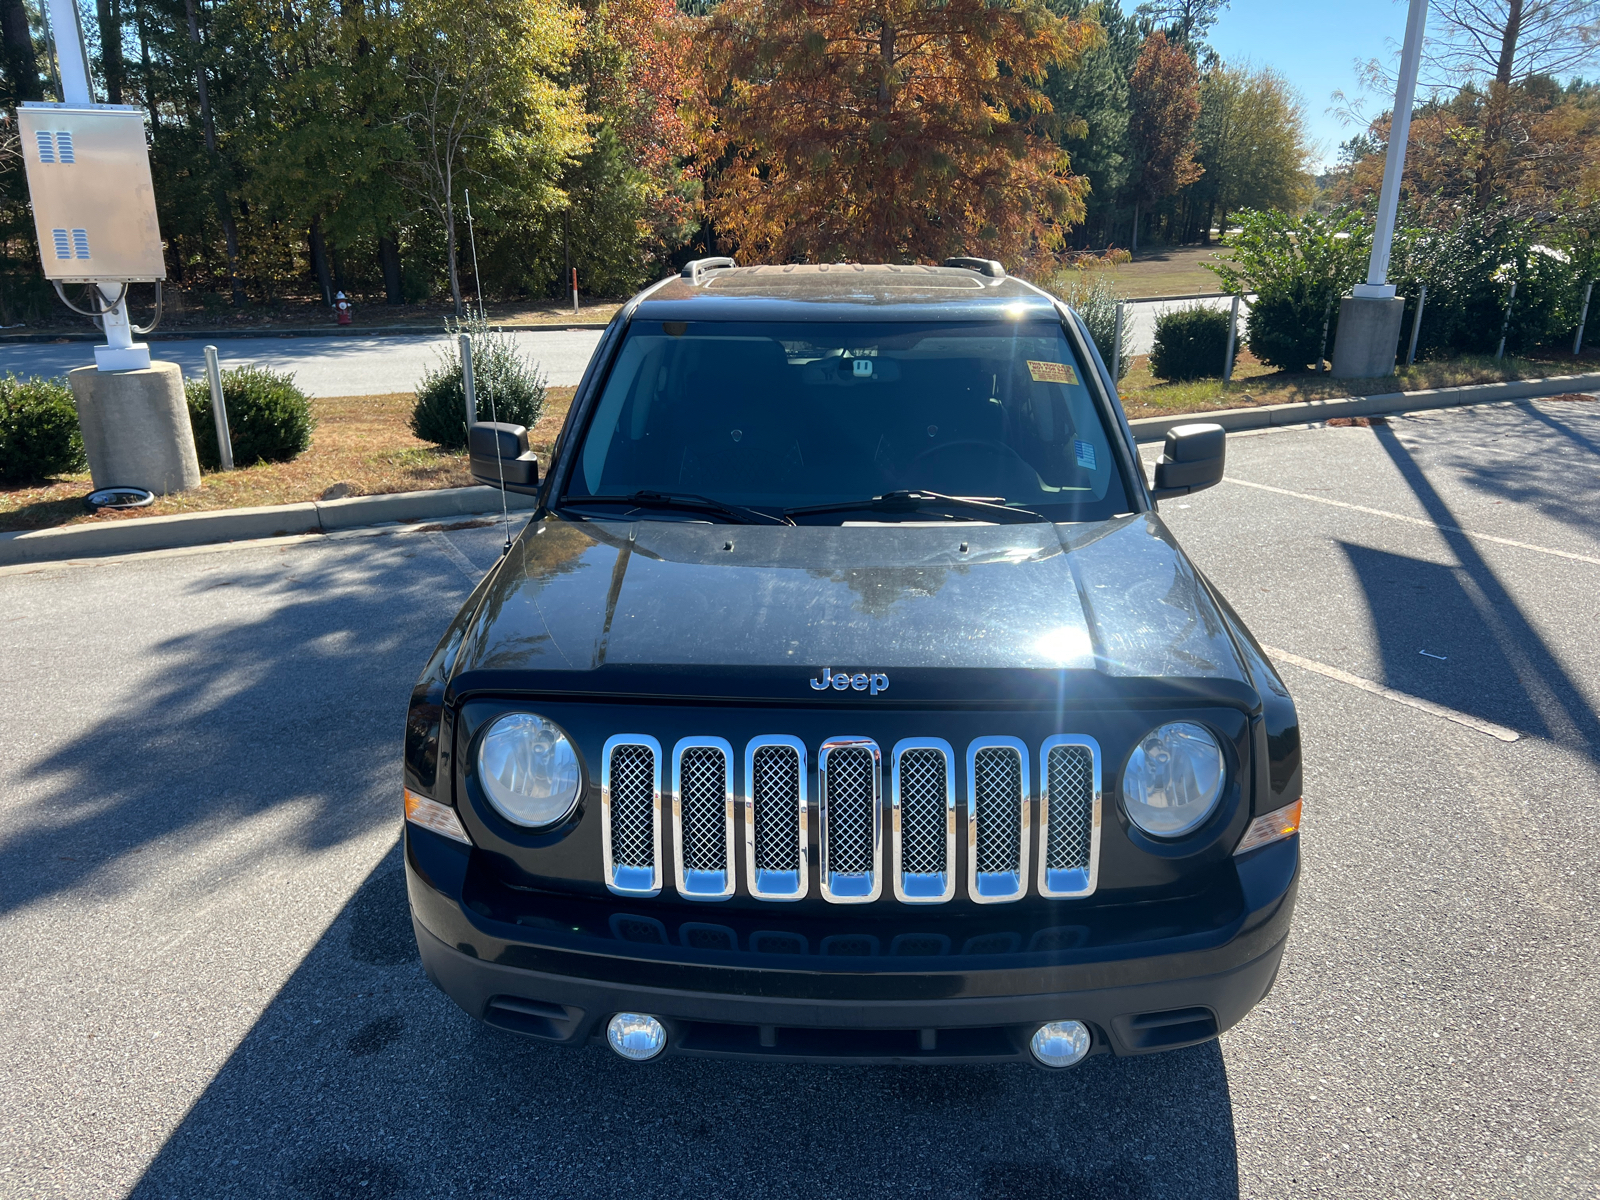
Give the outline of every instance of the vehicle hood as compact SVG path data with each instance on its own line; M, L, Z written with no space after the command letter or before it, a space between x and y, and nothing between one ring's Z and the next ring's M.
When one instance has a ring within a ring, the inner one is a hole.
M531 686L526 673L615 673L618 668L681 668L685 677L723 668L818 675L820 670L929 672L948 669L1091 671L1103 676L1246 681L1248 675L1216 604L1159 516L1145 512L1098 523L989 525L961 523L791 527L714 524L690 521L570 521L551 516L528 527L477 597L449 674L505 674L507 686Z

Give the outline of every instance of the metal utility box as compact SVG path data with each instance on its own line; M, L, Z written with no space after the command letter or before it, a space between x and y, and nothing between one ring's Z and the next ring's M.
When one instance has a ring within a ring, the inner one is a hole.
M17 108L18 123L45 277L62 282L152 282L166 278L142 109L126 106L26 103Z

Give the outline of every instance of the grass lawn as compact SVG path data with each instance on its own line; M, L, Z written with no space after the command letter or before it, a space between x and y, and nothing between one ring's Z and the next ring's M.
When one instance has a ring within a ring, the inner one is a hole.
M1096 272L1105 273L1119 297L1133 299L1149 297L1218 293L1221 289L1218 278L1202 265L1207 262L1219 262L1227 253L1222 247L1183 246L1139 252L1134 261L1109 268L1092 268ZM1063 286L1082 272L1068 270L1060 273L1052 282Z
M93 489L87 471L32 486L0 485L0 532L208 510L305 502L342 495L356 496L472 485L465 452L443 451L412 436L407 423L415 399L412 393L382 395L313 399L315 423L311 447L292 462L262 464L230 472L204 472L199 489L158 498L150 507L117 513L89 514L81 500ZM551 387L542 418L529 437L544 462L576 389Z
M1210 379L1182 382L1160 382L1151 375L1146 355L1135 357L1119 388L1125 409L1131 419L1174 414L1436 388L1600 371L1600 351L1587 350L1580 359L1557 353L1494 360L1491 356L1477 356L1417 364L1386 378L1334 380L1330 375L1284 372L1265 366L1241 348L1231 383Z

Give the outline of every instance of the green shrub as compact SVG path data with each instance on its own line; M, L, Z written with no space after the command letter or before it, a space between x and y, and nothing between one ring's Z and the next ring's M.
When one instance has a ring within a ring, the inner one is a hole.
M1114 343L1118 297L1104 272L1094 271L1087 274L1075 272L1069 277L1059 276L1047 286L1082 318L1103 360L1110 370ZM1125 309L1123 319L1122 360L1118 374L1119 379L1127 374L1132 356L1129 350L1133 319L1131 311Z
M1222 375L1230 322L1230 311L1194 305L1161 313L1157 318L1154 344L1149 361L1152 374L1162 380L1188 380Z
M0 478L9 481L35 480L80 471L87 465L72 392L64 380L35 377L23 380L9 373L0 380Z
M1291 371L1302 370L1333 350L1340 298L1364 277L1370 252L1371 224L1367 216L1353 209L1330 214L1308 212L1298 218L1281 212L1246 211L1237 216L1238 227L1225 238L1231 261L1206 267L1219 276L1224 292L1254 295L1247 327L1247 344L1253 356L1263 363Z
M243 366L220 373L235 467L244 467L263 462L290 461L310 446L313 423L310 399L293 383L293 375L254 366ZM204 376L186 381L186 398L200 466L214 470L221 466L209 385Z
M462 332L471 333L475 392L479 420L495 419L532 428L537 423L545 401L546 385L543 373L527 364L516 351L510 335L499 329L491 329L481 317L470 317L464 321L446 320L446 333L451 335L438 364L427 372L417 386L417 397L409 425L416 437L448 449L461 449L467 445L464 391L457 335Z
M1437 230L1400 225L1388 274L1407 301L1401 343L1408 344L1415 303L1422 285L1429 287L1417 344L1419 358L1475 353L1493 353L1498 346L1512 281L1518 285L1506 338L1506 353L1522 353L1554 341L1566 342L1575 330L1588 263L1543 241L1551 231L1524 220L1514 220L1497 213L1466 215L1447 229Z

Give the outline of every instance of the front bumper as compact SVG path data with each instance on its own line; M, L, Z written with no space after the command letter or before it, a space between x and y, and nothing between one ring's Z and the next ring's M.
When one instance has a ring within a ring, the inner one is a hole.
M415 931L424 967L430 978L468 1014L498 1028L557 1044L580 1045L604 1038L605 1024L616 1011L651 1013L668 1028L668 1052L697 1056L828 1063L931 1063L1029 1061L1028 1039L1045 1020L1078 1019L1090 1025L1095 1051L1134 1056L1208 1041L1240 1020L1271 988L1282 956L1299 881L1298 837L1237 859L1241 911L1216 936L1097 952L1093 947L1053 954L1003 955L902 963L884 956L871 961L877 969L824 970L786 963L779 969L752 969L737 959L678 954L654 960L618 947L602 952L522 929L514 941L453 899L448 860L432 856L434 835L408 829L407 873Z

